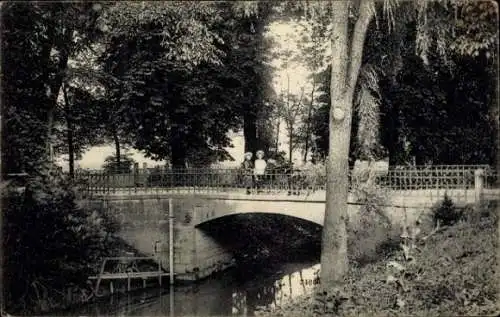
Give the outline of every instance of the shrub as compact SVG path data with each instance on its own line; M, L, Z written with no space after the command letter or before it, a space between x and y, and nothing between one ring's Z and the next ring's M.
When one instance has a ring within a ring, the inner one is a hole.
M356 204L361 205L357 219L351 219L349 224L348 231L349 235L348 240L349 253L352 259L361 266L378 260L382 257L385 257L396 249L399 242L397 229L392 226L389 218L386 213L387 199L387 195L386 191L374 182L374 174L367 172L365 179L354 177L352 184L352 192L356 198Z
M498 223L498 218L500 209L498 207L498 200L484 200L480 203L479 208L474 204L467 205L464 209L464 218L466 218L468 223L479 223L487 219L491 219L495 225Z
M464 218L464 213L463 209L456 207L450 197L446 193L443 200L439 205L438 205L433 208L432 212L434 223L437 224L438 222L442 225L452 225L456 223Z
M40 174L28 179L24 193L7 188L3 193L2 199L3 215L3 282L5 305L10 312L37 312L50 309L62 305L67 298L59 296L67 289L86 285L88 275L94 272L102 257L112 251L108 246L110 227L98 213L80 208L75 201L75 193L71 187L71 183L55 169L44 169Z
M104 163L102 167L106 173L111 174L128 174L132 172L133 164L134 166L135 160L128 154L123 154L120 158L120 162L119 166L115 155L111 155L105 158Z

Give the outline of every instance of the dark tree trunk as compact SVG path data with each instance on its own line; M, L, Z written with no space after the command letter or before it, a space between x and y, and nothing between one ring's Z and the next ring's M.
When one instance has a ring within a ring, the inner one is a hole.
M120 147L120 142L117 129L114 126L113 129L113 137L115 145L115 149L116 167L116 173L120 173L125 169L122 169Z
M277 127L276 140L275 147L277 154L279 151L279 143L280 127L280 123L281 119L282 118L278 117L277 123Z
M71 107L67 93L67 85L63 83L62 90L63 88L63 93L65 104L65 112L67 128L68 155L69 157L69 175L72 180L74 177L74 153L73 124L72 111Z
M245 111L244 116L244 131L245 148L245 152L251 152L255 154L256 149L257 151L257 133L256 124L257 118L251 109L247 109L250 111Z
M186 163L187 151L182 137L179 133L175 133L171 140L171 164L173 169L185 169L186 167Z

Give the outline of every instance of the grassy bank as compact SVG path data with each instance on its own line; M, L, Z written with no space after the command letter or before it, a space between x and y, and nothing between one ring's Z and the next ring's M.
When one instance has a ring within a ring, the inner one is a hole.
M400 245L400 238L389 235L385 241L378 238L366 240L368 249L353 256L349 275L342 286L325 294L318 291L312 295L303 297L273 311L260 311L259 316L316 316L320 315L339 316L435 316L439 315L454 316L472 316L499 315L497 283L498 279L496 254L498 249L498 204L494 203L484 207L481 212L474 212L469 208L461 220L454 224L440 227L438 231L424 230L415 241L415 248L409 262L404 257L404 253ZM365 238L351 235L350 238L360 249ZM372 242L378 239L377 246Z

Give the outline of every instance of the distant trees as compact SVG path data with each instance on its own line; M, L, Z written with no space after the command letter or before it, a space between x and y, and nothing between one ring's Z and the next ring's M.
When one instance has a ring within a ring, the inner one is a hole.
M276 104L280 119L284 122L288 144L288 158L289 162L292 162L292 154L295 149L299 148L300 143L298 132L304 123L303 118L304 120L306 110L305 108L306 100L304 97L304 88L300 94L300 95L291 94L288 90L280 95L280 100Z
M128 155L122 155L120 160L117 160L116 155L110 155L105 158L104 163L102 167L106 173L113 174L127 174L131 173L134 165L136 163L134 159Z
M230 130L244 129L247 150L268 149L272 142L273 132L269 124L272 100L271 77L266 51L269 44L263 37L264 20L242 15L227 2L201 4L165 2L148 5L116 3L103 5L59 4L49 5L10 3L4 6L4 47L12 47L4 57L5 84L6 108L3 118L3 148L11 148L11 153L2 152L3 161L11 171L28 169L34 155L41 160L57 154L69 154L70 176L74 169L74 161L87 147L109 141L114 142L117 165L121 159L121 146L130 144L155 159L168 159L176 167L205 164L227 155L223 148L231 144L226 134ZM24 146L28 140L22 137L27 129L42 137L44 141L34 143L29 147ZM26 15L33 21L31 29L24 30L15 18ZM45 102L46 106L24 109L22 105L31 105ZM264 4L261 8L261 17L271 13ZM21 62L28 58L33 65ZM138 13L143 18L136 20ZM44 60L43 54L50 54ZM47 44L43 39L48 36Z
M232 73L234 82L230 87L234 87L233 93L237 96L235 106L241 121L245 139L245 151L255 152L260 149L267 150L272 144L273 135L271 117L273 103L276 98L272 85L272 70L270 49L274 42L264 36L265 29L271 17L273 4L263 2L253 2L253 10L258 15L248 14L238 2L229 3L230 9L230 16L224 32L230 32L232 38L230 50L225 65L229 66L228 71Z

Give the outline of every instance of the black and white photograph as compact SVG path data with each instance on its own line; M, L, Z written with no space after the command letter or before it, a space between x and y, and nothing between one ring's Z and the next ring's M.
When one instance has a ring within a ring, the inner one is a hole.
M0 1L0 119L1 123L0 316L141 316L189 317L454 316L500 316L500 282L498 219L500 215L499 6L495 0L257 0L249 1Z

